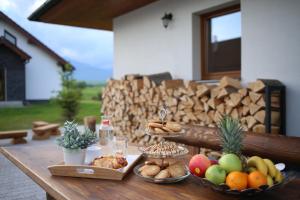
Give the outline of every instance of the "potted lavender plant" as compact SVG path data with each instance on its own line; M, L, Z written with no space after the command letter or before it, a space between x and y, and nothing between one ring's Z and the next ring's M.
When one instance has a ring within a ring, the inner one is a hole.
M64 124L64 131L63 135L59 137L56 141L59 146L63 147L64 159L65 164L78 165L84 164L85 156L87 147L97 142L97 135L89 129L85 128L85 129L81 134L79 130L78 131L78 126L75 122L71 121L73 122L66 121Z

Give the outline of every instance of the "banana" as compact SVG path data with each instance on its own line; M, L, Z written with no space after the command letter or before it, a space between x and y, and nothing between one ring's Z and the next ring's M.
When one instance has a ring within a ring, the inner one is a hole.
M269 187L273 186L274 183L272 177L269 175L267 175L267 183Z
M250 172L256 171L258 170L254 167L249 167L248 169L247 167L247 172L252 173Z
M268 169L268 174L273 178L276 176L277 172L277 170L273 162L269 159L263 159L263 160L265 163Z
M257 156L253 156L249 158L247 162L248 167L256 167L258 170L259 171L263 174L267 176L268 172L268 168L263 159Z
M277 171L275 178L275 181L279 183L281 183L282 182L284 178L282 174L279 170L276 169Z

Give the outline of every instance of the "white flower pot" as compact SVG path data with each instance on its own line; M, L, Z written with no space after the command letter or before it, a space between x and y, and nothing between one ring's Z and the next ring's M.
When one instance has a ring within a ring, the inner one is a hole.
M64 163L68 165L83 165L84 163L86 153L86 149L69 149L63 148L64 159Z

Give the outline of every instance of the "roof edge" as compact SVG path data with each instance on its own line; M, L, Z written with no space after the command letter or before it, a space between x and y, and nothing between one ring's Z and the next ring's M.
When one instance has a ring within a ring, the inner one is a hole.
M62 1L60 0L48 0L44 3L33 12L28 18L28 20L35 21L40 21L39 19L45 12L46 11L49 9L50 9Z

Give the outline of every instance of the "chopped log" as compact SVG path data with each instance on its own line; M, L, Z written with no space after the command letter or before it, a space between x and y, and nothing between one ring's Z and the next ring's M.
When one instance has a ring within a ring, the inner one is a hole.
M216 108L219 113L224 114L225 112L225 108L224 103L222 103L218 105L217 106Z
M212 109L216 109L216 106L220 104L222 102L218 99L212 99L214 98L210 99L209 99L207 103Z
M280 108L280 97L277 95L276 94L272 94L271 99L271 107L276 108Z
M236 79L231 78L226 76L224 76L220 81L219 87L220 86L221 88L232 87L238 89L242 88L241 87L240 81Z
M265 121L265 112L266 114L265 110L260 110L262 111L258 111L254 116L255 119L261 123L264 123Z
M257 105L259 105L263 107L265 107L266 103L265 105L265 102L263 95L257 102Z
M238 110L235 108L231 111L230 116L234 119L239 119L239 117Z
M262 94L257 93L253 92L249 92L249 96L252 102L255 103L262 97Z
M242 97L243 97L247 96L248 92L247 88L241 88L243 89L239 89L238 92Z
M217 95L217 99L220 99L228 95L229 93L227 89L226 88L222 88L219 92L218 97Z
M144 76L143 79L143 84L145 88L151 88L152 86L151 82L148 76Z
M280 113L281 112L273 111L271 113L271 124L274 125L280 125Z
M250 130L257 122L256 120L253 116L249 116L245 119L247 119L247 126Z
M177 106L178 102L176 98L168 97L166 102L165 102L168 107Z
M300 165L300 137L285 136L279 135L268 134L260 133L247 132L243 141L243 154L253 156L251 155L255 155L271 159L275 162L294 163L292 164ZM188 145L200 147L209 148L215 150L221 150L220 141L217 133L218 129L216 128L208 128L195 125L188 125L183 127L188 131L184 136L173 138L167 138L169 140Z
M247 116L248 115L250 110L248 106L243 106L242 114L243 116Z
M181 87L185 86L184 85L184 83L182 79L179 79L175 80L165 80L161 82L162 87L166 88L164 89L168 89L170 88L175 89Z
M204 84L200 84L202 85L197 85L197 87L196 96L199 97L199 98L204 96L209 93L210 89L210 87Z
M230 99L232 103L232 105L230 106L234 107L238 106L240 103L242 98L240 94L238 93L231 93L230 95Z
M212 98L216 98L220 92L220 91L222 88L218 86L216 88L215 86L212 90L211 88L210 94L211 99Z
M131 81L132 85L132 89L135 91L139 90L143 88L144 81L141 79L135 79L137 80L133 80Z
M125 80L132 81L137 79L141 79L144 77L139 74L128 74L126 75L125 76Z
M255 93L263 91L265 88L265 83L264 85L263 81L259 80L256 81L251 83L249 83L248 88L254 92L257 92Z
M251 116L252 115L253 115L263 107L258 105L257 105L253 103L252 102L249 106Z
M231 112L232 112L233 108L232 106L226 105L225 112L228 116Z
M195 102L194 108L193 106L194 111L203 111L204 109L204 107L202 103L200 102Z
M250 97L248 96L246 96L241 102L243 105L248 106L250 105L251 101Z

